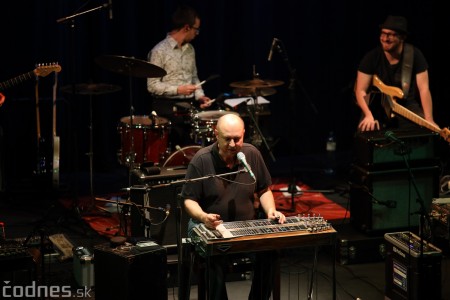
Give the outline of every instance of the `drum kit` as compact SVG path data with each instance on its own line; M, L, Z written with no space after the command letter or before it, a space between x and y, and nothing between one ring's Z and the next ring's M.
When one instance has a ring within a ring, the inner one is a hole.
M182 147L176 146L176 152L171 152L169 138L171 123L168 119L159 116L154 112L150 115L133 115L132 77L138 77L145 78L162 77L167 74L165 70L146 61L124 56L105 55L95 58L96 63L103 68L116 73L128 76L130 83L130 114L121 118L117 130L121 139L121 147L117 154L120 163L132 169L139 168L143 165L151 164L168 167L187 165L198 150L207 145L214 143L216 139L214 132L218 119L222 116L229 113L239 115L237 111L223 110L197 111L192 104L186 107L186 103L179 103L186 109L191 129L190 136L194 145ZM255 77L251 80L230 83L234 93L244 97L252 97L256 102L257 96L269 96L276 93L275 87L282 85L283 81L271 80L263 80ZM99 83L100 84L79 84L62 87L60 91L80 95L95 96L117 92L122 89L115 85ZM90 150L89 154L90 160L91 190L92 192L92 160L93 156L92 149L92 101L90 107ZM257 113L253 112L251 116L255 126L262 137L257 122Z

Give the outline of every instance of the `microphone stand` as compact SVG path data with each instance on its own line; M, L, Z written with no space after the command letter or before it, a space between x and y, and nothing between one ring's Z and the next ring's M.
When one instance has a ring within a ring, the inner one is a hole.
M186 278L182 274L182 267L184 266L183 251L182 247L181 226L182 209L181 200L178 196L177 206L176 221L177 249L178 261L178 299L183 300L189 300L190 292L190 286L186 285ZM247 172L245 169L242 169L237 171L220 174L212 174L201 177L189 179L182 179L162 184L154 185L149 188L143 187L142 189L148 192L152 189L157 188L165 187L200 181L205 180L211 178L220 177L242 173ZM151 178L151 176L141 176L141 179L145 180L147 177Z
M426 221L429 225L430 223L426 216L426 210L424 202L422 197L418 189L415 177L410 166L409 161L407 156L410 151L407 145L403 142L398 142L399 146L400 145L398 154L402 156L406 167L408 171L410 183L413 187L417 195L416 203L419 203L420 207L418 211L411 213L411 215L416 214L420 215L419 227L420 245L420 261L424 260L423 259L424 249L424 243L425 229Z
M65 17L63 17L59 19L57 19L57 23L61 23L69 21L76 18L76 17L93 12L99 10L106 8L108 8L110 4L106 3L100 6L78 13Z

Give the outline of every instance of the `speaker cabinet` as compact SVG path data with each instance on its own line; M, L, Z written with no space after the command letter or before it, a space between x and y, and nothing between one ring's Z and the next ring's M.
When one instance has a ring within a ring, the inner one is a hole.
M111 248L109 244L102 244L94 247L95 267L95 299L100 300L112 300L114 299L121 300L144 299L142 298L166 300L168 296L167 285L167 258L166 249L160 246L156 246L150 250L140 251L133 246L129 247L120 246L116 248Z
M351 223L356 229L366 233L384 233L388 231L400 229L405 229L418 226L420 222L420 216L419 212L421 207L418 200L422 199L424 203L427 213L430 208L432 199L438 196L439 188L438 180L439 170L438 166L415 167L411 169L411 173L414 178L417 185L417 192L407 168L385 170L369 171L358 166L353 166L351 173L350 201Z

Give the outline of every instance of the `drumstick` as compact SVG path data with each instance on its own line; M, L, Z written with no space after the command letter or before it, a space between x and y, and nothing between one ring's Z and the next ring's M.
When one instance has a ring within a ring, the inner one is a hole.
M215 74L210 76L209 77L196 85L196 88L198 88L202 85L208 81L210 81L219 77L221 76L219 74Z
M205 83L206 83L206 80L203 80L203 81L197 84L196 87L197 88L198 88Z

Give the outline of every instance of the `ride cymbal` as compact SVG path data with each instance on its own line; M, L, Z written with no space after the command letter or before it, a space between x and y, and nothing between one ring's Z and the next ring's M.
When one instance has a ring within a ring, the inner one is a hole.
M146 61L137 59L132 57L119 56L109 55L103 55L95 59L96 63L102 67L110 71L129 76L138 77L144 77L148 78L155 77L162 77L167 74L165 70Z
M60 91L64 93L71 93L79 95L101 95L116 92L121 90L122 88L120 86L109 84L100 83L98 84L87 84L83 83L81 84L71 85L67 85L60 88Z
M251 80L236 82L231 83L230 86L236 88L242 88L246 89L251 88L269 88L279 86L285 83L283 81L273 80L269 80L253 79Z

